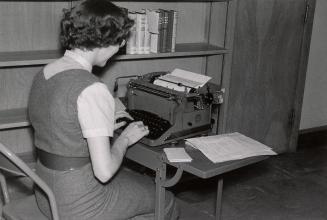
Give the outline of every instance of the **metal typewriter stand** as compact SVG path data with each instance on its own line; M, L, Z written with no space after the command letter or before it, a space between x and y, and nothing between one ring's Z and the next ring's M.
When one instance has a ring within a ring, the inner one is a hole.
M138 143L128 149L125 157L137 163L153 170L156 172L156 193L155 216L155 220L163 220L164 218L165 192L166 188L175 185L180 179L184 171L203 179L208 179L212 177L218 177L216 205L216 220L220 220L221 218L222 190L223 192L223 178L221 174L261 161L268 158L268 156L257 156L239 160L223 162L224 163L213 163L203 155L200 151L197 150L187 151L193 159L192 162L184 163L170 163L163 152L163 148L172 146L168 144L156 147L150 147L140 143ZM177 168L176 172L172 178L167 179L166 171L167 165ZM174 147L185 147L184 143L180 143Z

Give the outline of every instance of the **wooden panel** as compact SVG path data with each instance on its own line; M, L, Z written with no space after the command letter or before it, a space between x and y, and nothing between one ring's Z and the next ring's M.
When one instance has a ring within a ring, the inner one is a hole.
M306 6L304 0L248 0L238 2L234 46L234 51L228 110L227 111L228 117L225 118L227 124L226 132L234 131L238 131L248 136L258 140L272 147L279 152L288 150L291 131L292 126L289 122L289 117L293 108L298 76L302 38L304 29L303 18Z
M30 125L30 122L28 121L27 114L27 109L25 108L16 108L18 109L1 110L0 113L0 130L14 128L25 127Z
M10 150L11 150L16 153L31 152L34 150L33 144L32 131L30 128L20 128L18 129L1 130L0 133L0 139L1 143L2 143L10 148Z
M0 110L25 107L27 106L27 102L28 96L32 82L33 78L37 72L42 68L40 67L23 67L19 68L12 68L0 69L0 101L1 105L0 106Z
M295 151L297 148L298 133L300 125L302 105L304 93L307 68L308 60L310 49L310 44L314 17L316 4L316 0L307 0L307 10L308 8L307 14L304 34L303 38L303 42L301 50L301 54L299 71L299 75L297 81L297 86L296 95L294 99L294 107L295 111L294 120L294 124L293 129L291 133L290 148L291 151Z
M59 22L62 15L62 9L70 7L68 2L21 2L23 1L15 2L4 2L0 1L0 48L1 52L8 51L18 51L35 50L36 48L39 50L54 49L58 49Z

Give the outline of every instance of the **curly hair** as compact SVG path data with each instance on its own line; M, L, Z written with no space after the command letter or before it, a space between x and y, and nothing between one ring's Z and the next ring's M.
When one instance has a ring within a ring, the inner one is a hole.
M60 41L64 49L72 49L76 48L88 50L91 50L95 48L107 47L111 45L115 45L119 44L128 37L130 28L134 25L134 21L128 18L128 14L127 9L121 8L106 0L86 0L70 10L64 9L64 14L61 23Z

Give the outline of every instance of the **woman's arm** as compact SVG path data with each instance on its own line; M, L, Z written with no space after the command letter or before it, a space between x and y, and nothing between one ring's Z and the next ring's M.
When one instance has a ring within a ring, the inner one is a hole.
M94 174L97 179L104 183L111 179L111 178L116 172L119 168L122 162L124 156L126 152L127 148L135 143L144 136L149 133L147 126L144 126L142 122L135 122L126 127L126 128L116 140L112 146L110 144L109 137L104 136L87 138L92 165Z

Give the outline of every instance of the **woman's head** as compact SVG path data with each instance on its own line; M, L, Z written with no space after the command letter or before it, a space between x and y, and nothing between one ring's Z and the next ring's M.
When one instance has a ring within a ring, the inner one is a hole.
M61 22L61 32L60 37L62 45L65 49L74 49L76 48L84 50L91 50L95 48L102 48L120 44L127 38L130 29L133 24L132 20L128 18L127 10L119 7L106 0L86 0L70 10L64 10L64 16Z

